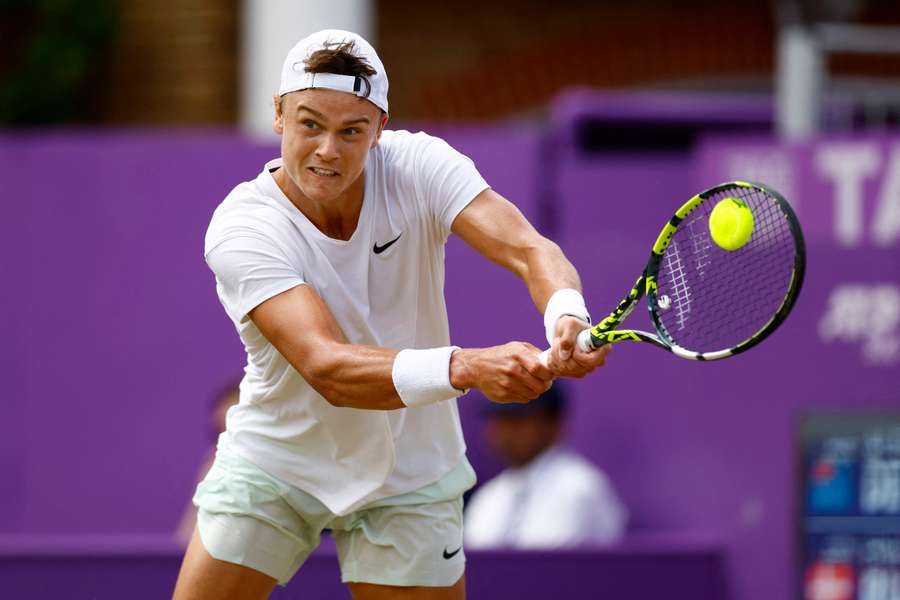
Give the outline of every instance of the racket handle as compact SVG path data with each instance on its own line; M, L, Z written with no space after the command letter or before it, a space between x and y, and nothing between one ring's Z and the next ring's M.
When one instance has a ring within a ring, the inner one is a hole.
M585 352L589 352L593 351L596 347L593 343L590 332L592 332L590 328L581 331L576 338L576 342L579 348Z
M576 343L581 350L585 352L592 352L595 348L592 342L590 334L590 329L585 329L579 333L576 339ZM546 349L538 355L538 359L544 366L548 366L550 349Z

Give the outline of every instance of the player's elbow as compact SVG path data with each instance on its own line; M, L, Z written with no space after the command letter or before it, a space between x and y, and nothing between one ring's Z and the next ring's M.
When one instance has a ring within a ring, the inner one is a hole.
M518 254L519 274L524 279L533 270L539 270L538 266L547 263L547 261L554 261L563 255L561 248L553 241L542 236L535 236L528 244L521 247Z
M540 236L531 247L532 252L536 252L551 255L558 255L563 253L559 245L555 242L546 237Z

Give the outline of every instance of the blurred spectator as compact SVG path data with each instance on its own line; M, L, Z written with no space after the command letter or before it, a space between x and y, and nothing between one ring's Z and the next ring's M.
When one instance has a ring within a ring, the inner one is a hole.
M240 379L228 382L214 397L209 416L209 431L210 439L209 446L205 453L191 490L195 489L198 482L202 480L212 466L215 456L218 437L226 428L226 418L228 410L239 402L240 395L239 388ZM176 538L186 546L190 540L196 521L196 508L190 501L184 511L175 532Z
M604 473L584 458L560 446L566 402L561 384L557 382L547 393L527 404L493 404L488 407L487 440L494 451L509 467L477 490L469 501L465 516L465 542L468 549L504 547L526 549L571 547L585 545L607 545L618 541L624 533L628 513Z

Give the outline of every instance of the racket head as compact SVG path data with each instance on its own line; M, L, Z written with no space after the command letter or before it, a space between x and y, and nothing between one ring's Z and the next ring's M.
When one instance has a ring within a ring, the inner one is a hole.
M648 283L646 291L649 311L659 337L677 355L698 360L715 360L744 352L772 334L786 318L795 304L804 280L806 252L801 227L792 207L779 193L761 184L735 181L721 184L702 192L684 204L661 232L645 271ZM737 198L746 203L754 218L753 232L745 245L732 251L719 247L712 239L707 221L716 204L726 198Z

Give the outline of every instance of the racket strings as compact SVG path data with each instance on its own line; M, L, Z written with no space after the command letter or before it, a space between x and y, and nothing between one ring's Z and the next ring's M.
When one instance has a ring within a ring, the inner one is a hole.
M671 279L672 294L669 298L672 308L675 312L677 325L679 329L683 328L691 308L690 304L691 296L690 288L687 282L684 265L679 252L677 242L672 241L664 257L667 271L671 274Z
M670 309L657 308L664 335L677 345L698 352L709 352L733 347L754 336L775 316L790 288L796 251L796 247L787 217L776 200L758 189L735 186L720 191L702 204L679 226L663 258L657 279L659 296L668 296L671 302ZM717 203L727 197L737 197L747 203L754 215L754 231L748 243L740 249L729 252L712 242L708 227L709 214ZM674 248L674 257L668 255Z
M704 273L704 268L709 264L709 252L712 246L712 241L710 235L703 235L703 231L697 231L698 220L692 220L687 224L690 229L691 239L693 243L693 248L697 263L697 270L702 277Z

